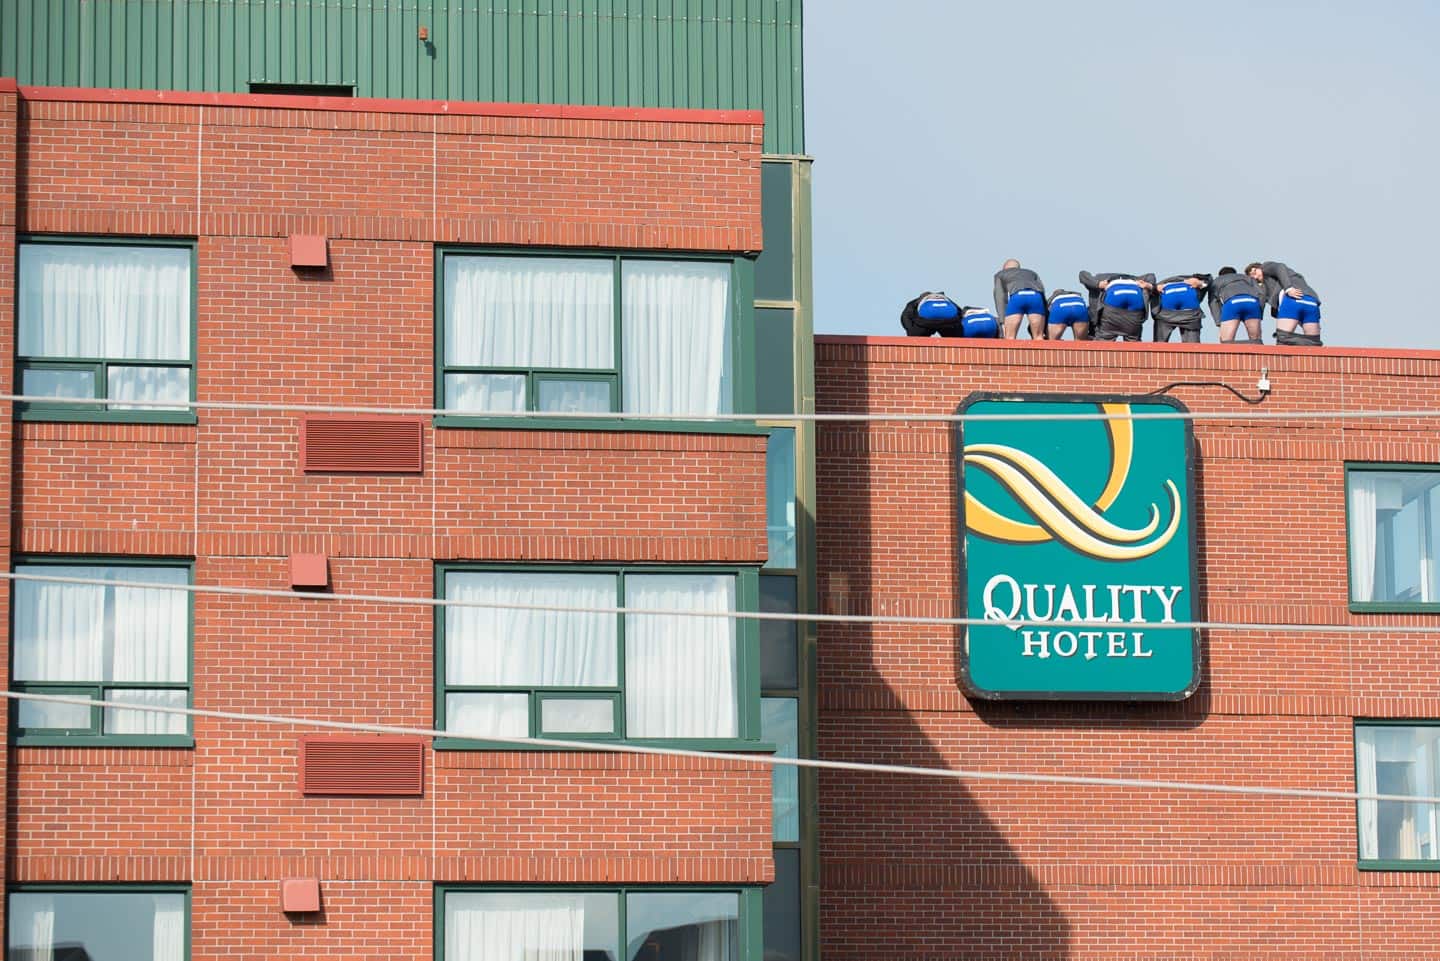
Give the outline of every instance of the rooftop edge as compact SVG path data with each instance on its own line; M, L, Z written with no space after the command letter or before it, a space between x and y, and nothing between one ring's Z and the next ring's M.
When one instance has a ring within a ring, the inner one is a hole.
M1243 354L1252 356L1349 357L1440 361L1440 349L1370 348L1342 346L1294 347L1269 344L1172 343L1108 341L1040 341L991 338L957 338L862 335L817 334L814 338L816 344L867 346L907 346L965 350L990 348L1032 350L1087 351L1117 351L1151 353Z
M726 125L764 125L763 110L724 110L548 104L362 98L291 95L98 88L54 87L18 85L14 79L0 77L0 93L18 92L22 99L45 102L112 103L229 107L450 116L480 116L580 120L692 123Z

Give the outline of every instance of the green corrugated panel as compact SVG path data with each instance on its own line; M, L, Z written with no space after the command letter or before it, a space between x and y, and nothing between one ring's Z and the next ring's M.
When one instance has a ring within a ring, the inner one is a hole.
M34 85L246 92L250 82L353 85L357 96L726 109L764 109L767 153L803 153L802 0L0 0L0 74ZM421 25L428 29L428 43L417 38Z

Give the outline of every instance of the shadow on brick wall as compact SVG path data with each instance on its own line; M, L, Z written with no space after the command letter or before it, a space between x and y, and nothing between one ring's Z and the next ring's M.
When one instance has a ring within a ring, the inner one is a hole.
M939 778L826 771L819 780L821 950L825 961L940 961L1016 959L1059 961L1070 958L1070 923L1013 848L1007 834L1031 835L1048 827L1020 822L997 825L983 807L980 793L996 789ZM919 431L949 431L945 425L904 426L824 424L818 435L817 542L821 613L952 613L954 481L948 454ZM819 756L826 759L892 763L928 767L1006 768L1002 755L974 752L975 722L959 695L957 676L947 676L955 635L945 627L821 623L818 635ZM869 399L865 365L817 364L818 411L862 410ZM942 508L952 522L929 531L922 519L937 515Z

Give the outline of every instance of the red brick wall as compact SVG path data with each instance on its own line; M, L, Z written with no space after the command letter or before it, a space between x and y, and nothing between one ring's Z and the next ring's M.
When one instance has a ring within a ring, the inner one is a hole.
M954 629L821 624L819 638L820 756L932 766L1354 790L1352 724L1354 717L1440 717L1434 638L1404 630L1429 618L1348 613L1343 464L1348 459L1440 463L1440 437L1429 420L1201 422L1197 422L1201 619L1216 621L1365 624L1376 631L1348 636L1208 631L1202 686L1190 700L1172 705L972 703L961 693L956 674ZM1415 933L1432 911L1440 875L1358 872L1354 803L1118 789L1024 786L826 774L821 777L822 940L826 959L1041 958L1094 961L1128 958L1440 958L1440 950ZM1263 411L1423 407L1440 386L1440 355L1171 346L983 344L875 338L818 338L816 354L817 411L950 414L972 390L1142 393L1177 381L1218 380L1252 394L1262 364L1275 388ZM819 429L817 516L822 612L958 616L953 426L945 424L836 424ZM1195 411L1250 410L1214 388L1177 388L1173 393Z
M0 81L0 249L6 250L6 256L0 256L0 317L14 317L15 300L14 257L8 254L13 251L16 231L17 161L16 149L18 141L19 99L13 82ZM8 476L12 472L14 460L14 436L13 407L10 402L0 402L0 466ZM10 569L13 536L11 526L7 523L0 532L0 562ZM0 324L0 357L13 357L14 333L12 324ZM13 387L13 364L0 362L0 389L9 394ZM0 485L0 516L9 516L12 511L12 485ZM6 625L10 620L10 586L7 582L0 590L0 616ZM6 656L0 659L0 682L9 687L8 630L4 642ZM0 761L0 774L8 785L13 775L9 750ZM9 704L0 719L0 735L9 743ZM11 846L11 822L8 816L0 840L8 853ZM9 881L10 871L8 863L0 868L0 881ZM5 909L0 906L0 920L4 919Z
M328 111L238 107L236 99L164 94L161 103L25 89L18 148L23 190L15 199L15 94L0 94L0 237L13 252L14 223L29 232L198 236L198 390L201 401L432 407L434 395L433 247L439 242L741 251L759 248L759 116L539 110L534 117L465 105L458 117L408 106ZM7 859L14 881L192 881L194 959L306 954L367 958L429 958L431 888L434 881L765 882L771 877L769 771L730 763L547 753L427 754L423 798L308 798L298 795L296 728L196 718L194 750L11 748ZM299 414L202 410L197 426L24 423L15 446L13 534L22 552L194 556L197 583L286 589L290 552L326 552L334 591L429 597L436 559L761 564L766 552L763 436L424 429L424 474L391 476L306 475L299 470ZM201 708L430 727L434 717L433 611L426 607L200 595L195 598L195 704ZM289 920L279 912L278 878L324 877L324 922ZM289 232L327 233L331 268L317 274L292 271L287 260ZM9 317L12 256L0 257L0 305ZM9 416L0 419L8 464Z

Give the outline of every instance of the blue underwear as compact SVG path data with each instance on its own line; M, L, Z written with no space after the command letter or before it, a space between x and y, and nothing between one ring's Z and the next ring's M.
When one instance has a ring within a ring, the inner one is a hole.
M959 310L956 304L947 298L932 297L922 300L917 307L917 316L923 319L931 320L944 319L953 319L958 316Z
M965 314L962 318L963 337L997 337L999 333L999 325L994 315L988 312L973 312Z
M1159 305L1161 309L1169 311L1193 310L1200 308L1200 296L1198 291L1182 281L1164 285L1160 290Z
M1220 321L1242 320L1260 320L1262 316L1262 305L1258 297L1247 295L1238 295L1230 298L1223 303L1220 316Z
M1320 305L1318 300L1312 297L1303 297L1296 299L1282 293L1279 300L1275 316L1280 319L1291 319L1296 320L1303 324L1318 324L1321 318Z
M1141 311L1145 309L1145 297L1142 288L1135 281L1117 280L1109 283L1104 293L1103 302L1106 306L1122 310L1133 311Z
M1038 315L1043 316L1047 313L1044 298L1040 292L1034 290L1026 289L1014 292L1008 299L1005 309L1006 316L1021 315Z
M1049 306L1050 311L1048 320L1050 324L1059 325L1070 325L1076 323L1089 323L1089 309L1085 299L1078 295L1062 295L1052 300Z

